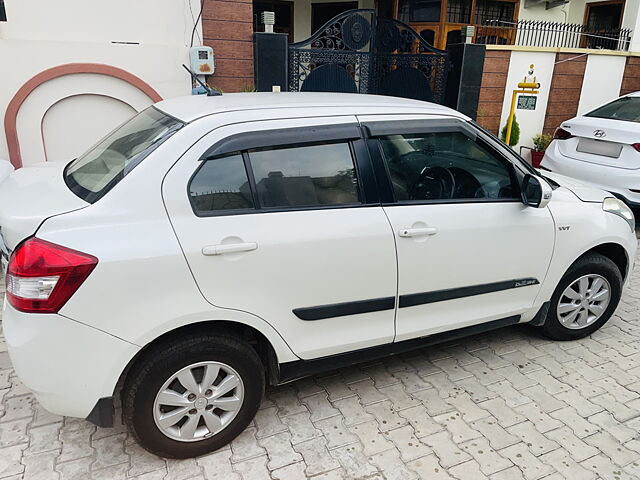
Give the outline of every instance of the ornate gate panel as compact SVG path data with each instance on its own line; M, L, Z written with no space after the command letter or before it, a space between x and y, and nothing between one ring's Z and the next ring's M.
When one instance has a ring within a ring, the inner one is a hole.
M435 49L407 25L395 20L385 19L378 20L375 11L370 9L348 11L332 19L309 39L289 45L289 91L322 91L371 93L404 97L443 103L449 64L447 52Z

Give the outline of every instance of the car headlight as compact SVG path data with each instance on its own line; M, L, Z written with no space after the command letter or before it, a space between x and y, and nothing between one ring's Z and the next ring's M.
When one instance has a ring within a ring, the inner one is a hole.
M621 217L628 223L632 231L635 231L635 220L634 215L632 211L629 206L622 201L616 198L609 197L604 199L603 204L603 210L607 212L612 213Z

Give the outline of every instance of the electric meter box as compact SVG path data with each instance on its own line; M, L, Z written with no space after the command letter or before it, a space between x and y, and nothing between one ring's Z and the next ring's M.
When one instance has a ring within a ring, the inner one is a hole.
M190 65L193 72L198 75L212 75L215 70L215 66L214 53L212 47L200 46L198 47L192 47L190 50Z

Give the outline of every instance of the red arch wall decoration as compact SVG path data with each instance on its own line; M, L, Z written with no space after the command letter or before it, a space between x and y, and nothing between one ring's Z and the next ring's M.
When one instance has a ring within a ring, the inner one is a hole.
M22 167L22 162L17 127L17 118L19 110L26 99L37 87L53 79L68 75L86 73L105 75L116 78L128 83L137 88L145 94L155 103L163 99L154 88L137 76L120 68L104 64L84 63L72 63L54 67L40 72L24 84L16 93L8 105L5 115L4 124L10 161L16 169Z

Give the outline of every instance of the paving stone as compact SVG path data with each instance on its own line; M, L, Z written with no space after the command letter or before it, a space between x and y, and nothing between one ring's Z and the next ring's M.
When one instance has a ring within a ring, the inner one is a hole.
M403 384L399 383L378 389L391 401L393 410L399 411L419 405L421 404L420 400L409 395L406 391Z
M85 480L91 478L90 468L92 461L91 457L86 457L80 459L57 464L55 468L60 475L60 480ZM163 477L166 472L167 471L163 471Z
M446 470L440 465L439 460L435 455L428 455L407 463L408 468L417 473L419 478L423 480L453 480L452 476L448 474Z
M5 447L0 449L0 478L8 477L14 475L23 473L24 469L24 465L21 462L23 451L27 448L27 444L19 445Z
M366 375L368 375L374 382L375 387L379 388L399 383L401 381L389 372L384 363L380 363L374 365L362 368Z
M434 361L434 365L444 371L444 372L450 381L453 382L467 378L471 376L471 374L460 366L456 358L450 357Z
M299 480L305 478L305 472L306 465L302 462L297 463L280 468L271 472L271 477L277 480Z
M335 416L317 422L313 425L323 433L327 443L327 448L331 449L352 443L357 442L358 438L348 430L344 423L344 418L341 416Z
M92 470L96 470L119 464L124 463L129 461L129 457L124 451L124 441L126 437L126 434L117 434L96 440L92 440L92 445L95 450L95 459L92 465Z
M422 378L431 385L439 396L443 399L456 395L462 391L462 388L448 378L448 376L443 372L441 373L437 373L423 377Z
M448 412L454 409L452 405L444 401L436 390L437 389L430 389L419 391L414 393L413 396L421 401L423 405L426 409L429 415L433 416Z
M282 417L282 421L287 427L292 436L291 439L293 445L307 440L321 436L322 434L313 424L310 419L310 415L307 411Z
M234 470L239 473L243 480L270 480L271 477L266 465L268 460L266 456L260 456L250 459L244 460L233 465Z
M267 467L270 470L281 468L288 465L302 461L302 456L293 450L293 446L291 440L291 436L289 432L284 432L262 439L258 440L259 444L266 450L269 460Z
M349 388L355 392L356 392L360 400L360 403L365 406L386 400L386 398L377 388L372 380L367 379L357 382L349 384Z
M483 438L470 440L459 445L461 449L472 456L476 461L478 463L483 474L490 475L510 467L514 464L513 463L500 455L492 448L487 440Z
M625 426L619 422L608 412L601 412L589 417L588 421L593 424L597 425L615 437L618 441L624 443L636 437L639 425L634 424L636 423L628 422Z
M381 402L366 406L365 411L373 415L378 423L380 431L384 432L403 426L407 424L407 419L401 416L393 409L390 400Z
M621 444L609 433L605 431L601 431L584 439L585 442L597 448L619 466L624 466L640 459L640 452L630 450Z
M472 400L469 394L465 392L453 397L445 399L445 401L455 407L457 411L461 413L462 417L465 422L472 422L479 419L487 417L491 414L488 411L481 408Z
M404 371L399 371L392 374L401 382L404 387L405 392L411 394L422 390L434 388L432 384L423 379L426 378L434 374L430 374L423 376L419 376L417 372L408 370L402 370Z
M441 465L446 468L453 466L471 459L469 455L458 447L449 437L449 433L445 431L433 434L425 437L421 439L425 444L432 448L439 460Z
M582 462L581 465L590 470L595 474L604 479L627 480L635 480L638 478L634 475L626 472L620 467L616 465L608 458L604 455L600 454Z
M0 428L0 448L29 442L29 436L27 432L28 427L31 422L31 418L27 417L20 419L11 421L2 424Z
M489 476L490 480L526 480L520 469L516 465L506 469ZM552 480L548 477L545 477L546 480Z
M376 421L372 420L367 422L357 424L348 428L350 432L357 436L363 446L363 453L368 456L376 454L394 447L392 443L388 441L380 430Z
M493 416L503 428L508 427L526 420L526 418L513 409L508 406L502 398L495 398L479 403L480 407L490 412ZM527 406L528 409L531 406Z
M439 415L434 417L434 420L444 426L448 430L451 435L452 440L456 443L461 443L475 438L479 438L482 434L472 428L462 419L462 415L457 411L452 411L445 414Z
M475 460L468 461L450 468L450 473L455 477L461 480L471 479L478 480L489 480L481 471L480 466Z
M541 456L540 458L544 463L553 467L564 477L562 478L571 479L590 480L596 478L596 474L577 463L571 457L568 451L562 448L560 448Z
M428 414L425 407L422 405L403 410L399 414L401 417L406 418L412 427L415 435L419 438L436 433L445 429L444 426L434 421Z
M314 395L308 396L301 400L307 407L311 415L311 421L321 420L341 413L329 403L327 393L319 393ZM348 399L343 399L338 402L345 402Z
M62 423L56 423L37 427L31 428L29 432L30 441L29 448L23 452L27 455L39 453L52 450L60 450L61 444L58 439L59 432L62 425Z
M538 385L532 387L524 388L521 392L535 402L544 413L549 413L567 406L565 403L546 392L542 386Z
M538 431L532 422L526 421L508 428L508 432L519 438L522 442L526 444L533 455L538 456L556 449L560 447L558 443L548 438Z
M332 450L331 454L345 471L345 477L351 479L367 478L378 473L378 469L372 462L363 452L362 446L358 444L353 444L342 447Z
M540 408L536 403L532 403L516 408L515 410L528 420L532 422L537 430L543 433L561 427L563 423L544 412Z
M230 449L226 450L218 451L208 455L197 458L196 461L197 465L201 468L207 480L240 480L241 478L240 474L233 470L231 460L232 453Z
M302 404L291 387L288 387L278 391L270 392L269 396L278 408L278 414L282 417L299 413L308 412L307 408Z
M575 409L580 416L584 417L588 417L603 410L603 407L592 402L582 396L581 392L571 387L569 390L557 394L556 397Z
M560 421L561 421L570 428L577 437L582 438L593 434L601 429L597 426L592 424L587 421L576 412L576 410L570 407L566 407L559 410L553 411L550 415Z
M490 416L470 423L470 426L481 433L489 442L493 449L498 450L514 444L520 442L520 439L513 435L503 428L499 424L495 417Z
M633 408L629 407L629 403L625 404L618 402L613 395L607 393L602 395L594 397L590 401L601 406L615 417L618 421L623 422L634 418L640 416L640 411Z
M277 414L277 407L269 407L271 408L260 409L256 414L254 421L257 428L256 435L258 439L286 431L287 429L286 425L282 422L281 418Z
M578 462L580 462L597 454L599 450L587 444L575 435L571 429L566 426L546 433L547 437L555 441L568 451L573 459Z
M525 375L532 381L539 383L544 389L549 394L557 397L561 392L565 392L571 389L570 386L558 380L546 370L539 370Z
M531 403L531 399L518 391L507 381L502 381L494 384L488 385L488 389L498 394L506 403L511 408Z
M93 428L86 428L67 430L63 428L60 432L59 436L62 448L61 453L57 461L59 462L63 462L80 459L81 458L90 456L94 454L94 450L91 446L90 441L91 436L95 429Z
M417 438L413 429L410 425L409 425L392 430L386 433L386 437L392 442L400 453L402 459L406 462L425 456L432 452L431 448Z
M350 397L334 402L334 404L339 410L343 417L347 427L370 421L374 419L372 415L366 412L357 397Z
M411 480L417 478L418 476L415 472L409 469L404 458L401 459L399 452L394 449L390 449L371 456L370 462L376 466L384 476L385 480Z
M540 460L531 453L528 446L522 442L508 447L500 451L501 455L507 458L517 466L518 466L526 480L536 480L552 473L554 470L553 466L545 463ZM573 477L577 479L581 477Z
M233 463L237 463L247 459L265 455L266 451L258 444L256 436L256 427L249 427L231 442L231 449L233 453L232 460Z
M495 369L507 366L512 363L508 362L501 357L497 355L489 348L472 351L472 355L483 361L489 369Z
M470 377L456 382L456 384L469 394L474 402L482 402L491 399L496 398L498 395L494 392L489 390L478 381L475 377Z
M339 468L340 464L331 456L327 448L326 442L324 438L318 438L302 442L294 446L293 449L302 455L306 466L305 472L307 476L311 476L330 471Z

